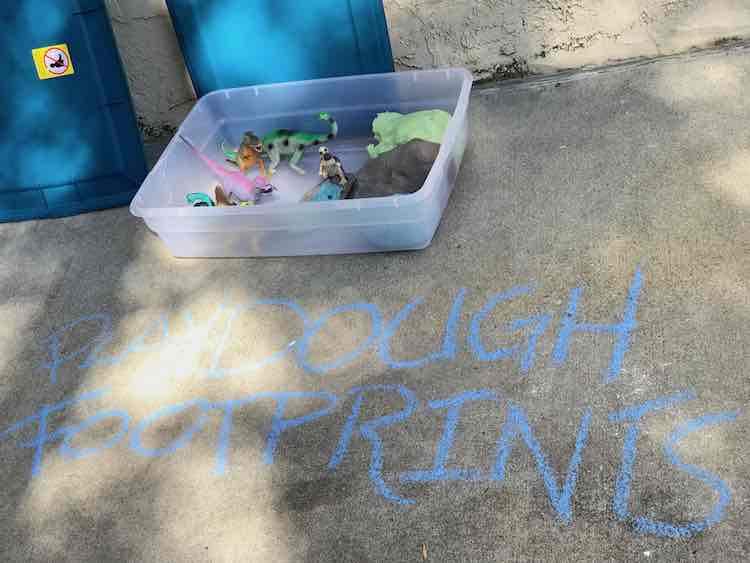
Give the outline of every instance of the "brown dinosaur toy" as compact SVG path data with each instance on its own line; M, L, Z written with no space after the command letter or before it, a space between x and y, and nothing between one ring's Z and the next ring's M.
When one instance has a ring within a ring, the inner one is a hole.
M266 176L266 169L262 154L263 148L261 139L256 136L253 132L248 131L244 134L242 142L237 152L236 159L236 163L240 170L244 174L257 165L262 176Z

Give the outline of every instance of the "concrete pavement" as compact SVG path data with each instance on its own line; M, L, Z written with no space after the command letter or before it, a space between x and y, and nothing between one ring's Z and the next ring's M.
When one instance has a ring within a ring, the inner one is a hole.
M63 220L0 225L0 477L0 552L4 561L739 561L750 553L748 465L750 322L750 49L738 48L479 89L471 102L472 138L457 186L432 247L415 253L255 260L174 260L142 223L122 208Z

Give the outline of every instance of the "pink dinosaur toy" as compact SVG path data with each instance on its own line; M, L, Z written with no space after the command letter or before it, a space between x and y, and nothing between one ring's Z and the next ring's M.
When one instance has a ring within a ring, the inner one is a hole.
M254 180L248 179L243 173L235 171L228 170L211 159L199 151L191 142L181 135L180 139L217 175L222 178L222 182L228 192L247 194L248 199L253 199L256 192L256 187L267 187L269 182L264 177L259 177ZM258 186L258 181L262 178L263 184Z

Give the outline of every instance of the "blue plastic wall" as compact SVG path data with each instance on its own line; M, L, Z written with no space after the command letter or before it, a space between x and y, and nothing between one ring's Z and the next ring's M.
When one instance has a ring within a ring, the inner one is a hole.
M215 90L252 85L394 71L392 54L382 0L166 0L198 96Z
M65 216L129 203L146 175L146 163L125 77L102 0L3 0L0 12L0 51L5 64L0 81L0 222ZM65 42L70 49L75 75L41 81L38 77L31 50Z

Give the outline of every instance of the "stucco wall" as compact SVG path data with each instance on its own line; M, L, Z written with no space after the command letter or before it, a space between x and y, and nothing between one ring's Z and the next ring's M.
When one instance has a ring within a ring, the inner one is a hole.
M192 106L195 96L164 0L106 0L122 60L127 74L137 115L145 137L156 137L163 133L170 133L183 119Z
M634 57L667 54L731 37L750 35L750 0L400 0L385 0L395 59L400 68L455 65L466 66L472 69L478 78L501 76L528 68L532 72L544 72Z
M547 72L634 57L667 54L736 37L750 38L750 0L384 0L396 65L400 69L446 66L463 66L472 70L479 79L519 75L528 72ZM152 136L179 123L189 109L193 92L163 0L107 0L138 114L147 135Z

